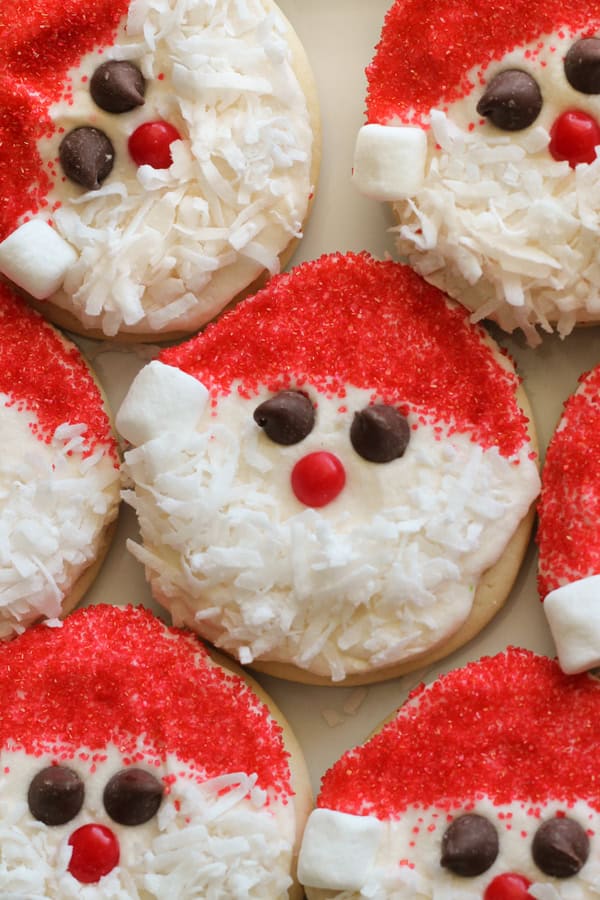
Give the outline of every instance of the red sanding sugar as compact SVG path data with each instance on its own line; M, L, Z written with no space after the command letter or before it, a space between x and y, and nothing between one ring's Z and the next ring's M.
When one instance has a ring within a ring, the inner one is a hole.
M516 0L492 2L488 0L397 0L388 12L374 57L367 69L368 90L367 105L367 121L385 123L395 116L406 122L420 122L432 108L444 108L469 93L474 86L472 69L481 69L517 46L526 44L564 28L566 34L594 35L600 26L600 2L580 0Z
M539 526L537 534L539 549L539 592L542 599L552 590L575 580L600 573L600 366L581 378L579 390L566 402L561 426L552 438L547 451L543 473L543 484L539 507Z
M600 734L600 684L586 674L566 677L554 661L522 649L509 648L504 653L475 662L439 678L428 687L420 686L392 722L362 747L347 752L324 776L317 805L353 814L371 814L381 819L395 818L412 805L424 808L437 807L450 812L486 795L497 805L518 801L535 804L553 799L567 804L583 798L595 809L600 811L600 798L596 788Z
M68 98L69 89L66 80L68 69L77 66L84 54L113 42L118 23L127 10L131 0L3 0L0 4L0 166L2 173L0 207L0 240L5 237L17 226L20 216L39 211L51 186L49 175L44 169L35 144L40 138L55 133L48 113L50 106L60 99Z
M281 728L243 680L211 664L201 642L190 633L167 627L147 609L101 605L80 610L67 617L60 628L34 627L9 643L0 644L0 746L15 745L29 753L77 751L81 747L97 752L113 742L125 757L137 758L141 737L148 752L161 760L171 753L193 766L202 779L237 772L258 775L258 783L264 790L271 787L286 796L291 794L288 755L283 746Z
M24 407L35 414L38 423L32 429L40 438L49 442L59 424L87 424L85 436L89 452L99 443L106 444L117 459L116 446L100 392L78 349L73 345L64 343L59 334L21 300L17 298L7 286L0 284L0 392L8 395L12 402Z
M331 254L296 267L290 273L272 278L267 287L190 341L162 352L161 360L199 378L215 395L229 391L233 381L241 380L240 394L251 397L263 384L272 391L311 384L326 395L344 397L346 386L369 389L379 401L417 408L430 420L446 422L453 430L470 432L484 447L497 446L502 454L510 457L526 442L526 419L514 400L518 379L500 364L484 340L483 330L470 324L465 309L449 302L438 289L427 284L409 268L390 261L378 262L367 254Z

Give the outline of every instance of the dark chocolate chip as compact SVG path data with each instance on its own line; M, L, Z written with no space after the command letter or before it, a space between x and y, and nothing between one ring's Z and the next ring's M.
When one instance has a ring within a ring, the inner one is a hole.
M499 848L498 834L493 824L486 818L477 814L465 814L455 819L446 830L442 839L442 848L441 865L456 874L465 877L474 877L484 872L492 866L498 854Z
M305 438L313 429L315 418L314 408L308 397L300 392L291 390L284 390L259 405L254 412L254 420L265 432L270 439L276 443L284 445L296 444Z
M516 131L526 128L532 124L539 114L542 107L542 96L538 85L534 78L524 71L516 69L508 69L495 76L488 85L477 105L477 113L488 118L496 127L509 131Z
M600 38L591 37L578 40L572 45L565 57L564 68L567 80L574 89L585 94L600 94Z
M84 795L84 786L79 776L72 770L63 766L50 766L39 771L32 780L28 792L28 803L30 811L34 818L50 826L62 825L73 819L78 813L83 805Z
M88 189L98 189L113 168L115 153L113 145L105 133L98 129L82 125L65 135L59 147L59 157L62 168L68 178Z
M562 878L568 878L578 873L588 858L589 852L589 839L584 829L575 821L567 817L557 817L544 822L538 829L534 837L532 847L533 860L540 870L551 877Z
M145 80L139 68L129 61L110 60L99 66L95 71L90 82L90 93L97 106L106 111L113 113L124 113L144 104Z
M374 404L355 414L353 420L350 431L351 443L358 454L366 460L379 463L386 463L403 455L409 442L410 434L410 427L405 417L394 407L382 404Z
M120 771L109 780L104 790L103 799L105 808L109 816L116 822L123 825L132 826L142 824L151 819L157 812L162 800L164 790L163 785L151 772L138 768L130 767Z

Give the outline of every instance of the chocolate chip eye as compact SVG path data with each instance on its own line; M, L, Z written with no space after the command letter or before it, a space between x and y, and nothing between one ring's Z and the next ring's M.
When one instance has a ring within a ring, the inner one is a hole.
M591 37L579 40L573 44L566 55L564 62L565 75L570 85L576 90L585 94L600 94L600 38Z
M32 780L28 792L28 803L30 811L34 818L50 826L65 824L74 818L82 808L84 797L84 788L83 783L77 774L72 770L63 766L50 766L39 771Z
M355 413L350 431L350 440L356 452L365 459L372 462L384 463L400 457L404 454L410 439L410 427L406 418L394 407L382 404L375 404Z
M521 70L510 69L502 72L495 76L488 85L476 108L479 115L486 117L498 128L509 131L516 131L526 128L532 124L539 114L542 106L542 97L537 82L527 73Z
M535 863L542 872L555 878L568 878L578 873L588 858L589 852L589 839L583 828L571 818L561 817L548 820L539 827L534 837L532 847L532 854Z
M115 113L124 113L144 104L145 80L139 68L129 61L110 60L99 66L95 71L90 82L90 91L92 98L98 107L108 112Z
M98 189L113 168L115 153L113 145L105 133L98 129L86 126L82 126L71 131L62 140L59 149L59 159L66 176L71 180L90 190Z
M491 822L482 816L475 814L465 814L455 819L446 830L442 839L442 848L441 865L458 875L466 877L474 877L484 872L492 866L498 854L499 846L497 831Z
M254 412L254 420L265 432L270 439L276 443L283 445L291 445L300 442L311 432L314 426L315 414L312 404L307 396L298 391L286 390L280 392L258 406Z
M118 772L108 782L103 793L103 802L108 815L116 822L123 825L133 826L141 824L151 819L157 812L162 800L164 789L162 783L151 773L142 769L131 767Z

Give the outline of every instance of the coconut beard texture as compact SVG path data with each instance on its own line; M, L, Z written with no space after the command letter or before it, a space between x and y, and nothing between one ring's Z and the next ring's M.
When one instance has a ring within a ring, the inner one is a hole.
M128 545L145 567L156 599L169 609L176 623L184 623L243 662L280 661L335 681L385 667L427 651L455 633L469 616L480 575L498 559L538 491L538 475L528 445L507 458L495 448L483 449L469 434L445 433L449 427L413 413L411 439L403 457L382 465L361 460L350 444L349 433L354 412L373 402L370 391L348 388L345 400L315 394L308 389L317 410L317 427L301 443L284 448L269 441L253 421L252 412L270 393L244 400L235 390L220 400L205 430L181 435L170 431L126 453L126 470L136 486L124 496L137 511L144 545ZM321 509L306 508L294 496L289 479L295 463L315 450L330 450L342 461L347 482L338 498Z

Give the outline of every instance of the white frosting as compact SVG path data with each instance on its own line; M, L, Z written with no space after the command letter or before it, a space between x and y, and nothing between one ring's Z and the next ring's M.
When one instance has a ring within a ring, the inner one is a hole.
M49 225L40 219L32 219L19 227L0 243L0 272L35 298L43 300L59 289L70 267L77 259L76 251Z
M0 639L21 631L39 617L54 618L60 615L62 602L81 574L96 558L103 540L105 527L116 517L119 499L119 472L107 447L99 446L87 455L86 426L81 424L59 426L48 443L35 436L30 428L37 423L34 414L21 409L7 395L0 393L0 427L2 435L2 452L0 456Z
M516 801L510 804L496 805L486 797L463 809L451 809L454 817L466 812L475 812L488 818L497 827L499 838L499 853L493 865L481 875L467 878L455 875L440 865L442 838L448 823L448 808L411 807L397 819L383 822L374 863L371 867L360 890L308 889L309 900L324 900L329 897L343 900L428 900L481 900L486 886L499 874L511 872L523 875L533 882L529 892L540 900L596 900L600 891L600 813L583 800L568 806L557 801L542 802ZM576 877L556 879L541 872L534 863L531 854L532 841L537 829L542 822L555 816L559 811L576 820L590 835L590 856Z
M398 249L422 275L476 312L474 318L493 317L505 330L524 329L531 344L537 342L536 325L549 332L555 322L560 335L568 334L577 321L596 320L600 317L600 265L597 258L600 235L600 160L571 169L567 162L556 162L548 152L549 132L556 118L567 109L579 109L599 119L598 96L579 93L566 82L562 59L576 37L551 35L517 49L482 70L472 71L468 81L477 86L466 98L448 106L447 112L433 111L428 135L429 151L424 183L409 201L396 204ZM475 108L485 85L500 71L514 66L534 76L544 97L541 113L529 129L508 133L482 121Z
M30 756L18 750L0 752L0 840L3 849L0 861L0 894L4 897L13 893L24 900L37 897L76 900L186 900L202 897L218 900L280 900L288 895L295 828L294 805L283 798L272 796L257 786L255 774L234 773L207 780L173 756L159 762L146 753L137 765L150 769L156 777L173 779L156 816L141 826L122 826L111 820L104 808L101 795L109 778L124 767L118 749L112 745L100 754L82 748L75 752L66 747L64 756ZM28 809L27 794L32 776L55 760L75 770L84 781L85 803L76 817L64 825L49 827L34 819ZM96 884L83 885L66 870L72 853L67 840L76 829L91 822L109 827L119 840L120 864Z
M544 600L543 608L555 643L559 662L564 672L568 674L583 672L600 665L600 575L594 575L562 586L549 593Z
M116 150L115 168L98 191L88 191L60 178L48 196L49 204L63 203L52 215L55 228L77 251L79 257L53 302L74 313L86 327L100 328L109 336L122 329L137 332L193 330L206 322L265 269L278 271L278 254L300 233L312 187L310 180L312 137L306 100L293 69L283 16L265 0L134 0L113 47L86 55L70 76L74 104L58 103L50 109L53 122L67 131L82 124L101 128L110 138ZM117 115L98 110L89 95L89 77L100 63L111 58L134 60L147 78L146 104L129 113ZM128 155L127 139L139 124L161 118L177 128L183 139L172 145L173 164L167 171L136 166ZM56 159L58 136L39 145L44 163Z
M243 399L234 386L229 396L220 399L214 418L208 409L197 434L168 432L126 453L126 470L135 486L123 496L137 511L144 546L130 543L131 552L145 565L155 598L170 609L175 622L194 628L246 664L256 660L280 660L340 681L347 674L383 667L425 651L455 632L469 615L480 575L498 559L539 490L539 478L527 444L515 460L502 457L495 449L484 451L468 434L443 435L443 423L417 424L404 457L384 465L366 462L353 450L348 437L353 414L373 401L370 392L349 388L344 402L314 394L318 417L313 431L300 443L286 448L271 441L253 421L252 412L269 394ZM290 475L295 462L312 451L325 449L337 455L346 471L346 486L337 499L319 510L303 507L291 490Z
M416 127L391 126L375 124L367 124L359 130L355 148L352 180L359 191L372 198L381 201L390 201L402 199L415 194L422 186L427 155L427 136L424 130Z

